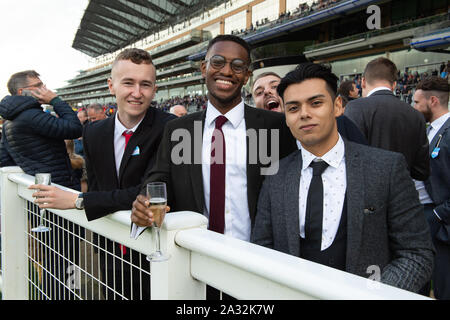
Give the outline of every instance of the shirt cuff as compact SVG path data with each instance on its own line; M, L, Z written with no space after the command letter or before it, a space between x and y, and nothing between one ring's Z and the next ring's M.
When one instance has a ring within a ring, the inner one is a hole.
M132 222L132 226L130 234L130 238L137 239L140 234L147 228L145 227L140 227L133 223Z

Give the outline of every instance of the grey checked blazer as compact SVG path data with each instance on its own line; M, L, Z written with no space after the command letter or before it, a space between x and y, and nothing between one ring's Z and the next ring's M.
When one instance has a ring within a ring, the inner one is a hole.
M429 228L413 182L409 175L403 155L389 151L357 144L345 140L345 158L347 177L347 238L346 271L364 277L368 277L367 268L372 265L378 265L382 271L381 282L416 292L430 279L433 267L433 250ZM266 177L259 198L255 225L252 231L251 242L296 256L300 254L299 235L299 186L302 163L301 151L299 150L280 161L278 174Z

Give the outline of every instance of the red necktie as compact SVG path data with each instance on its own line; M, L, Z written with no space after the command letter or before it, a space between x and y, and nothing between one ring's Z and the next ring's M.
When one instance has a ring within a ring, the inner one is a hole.
M124 149L126 149L126 147L130 139L133 134L133 131L129 130L125 131L121 134L125 137L125 145Z
M224 234L225 222L224 214L225 208L225 158L226 152L225 140L222 129L223 124L227 121L227 118L223 116L218 116L215 121L215 128L213 132L211 144L210 182L210 196L209 229Z
M129 130L125 131L121 134L125 137L125 145L124 149L126 149L126 147L130 139L133 134L133 131ZM127 247L123 246L125 245L120 244L120 248L124 256L127 252Z

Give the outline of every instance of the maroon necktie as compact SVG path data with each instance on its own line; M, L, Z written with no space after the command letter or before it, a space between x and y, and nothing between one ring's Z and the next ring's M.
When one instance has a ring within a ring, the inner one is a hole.
M227 118L223 116L218 116L215 121L215 128L213 132L211 144L210 182L210 196L209 229L224 234L225 222L224 214L225 212L225 157L226 153L225 140L222 129L223 124L227 121Z
M125 150L130 139L133 134L133 131L129 130L125 131L121 134L125 137L125 145L124 150ZM123 246L125 245L120 244L120 248L124 256L127 252L127 247Z

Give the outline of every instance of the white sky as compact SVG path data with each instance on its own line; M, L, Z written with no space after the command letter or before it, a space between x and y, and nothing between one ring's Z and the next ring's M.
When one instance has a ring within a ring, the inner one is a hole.
M9 93L6 86L9 78L13 73L26 70L33 69L37 71L48 88L52 90L65 86L66 81L76 76L78 71L90 67L88 56L72 48L72 43L89 0L0 0L0 100Z

